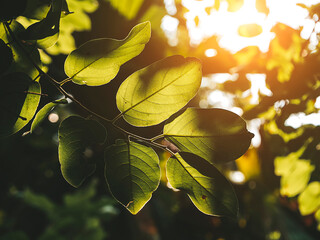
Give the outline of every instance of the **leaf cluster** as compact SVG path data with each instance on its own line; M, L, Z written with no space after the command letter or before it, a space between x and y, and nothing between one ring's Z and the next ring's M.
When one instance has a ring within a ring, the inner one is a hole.
M91 110L65 90L64 84L74 84L94 87L107 84L115 78L121 66L141 53L151 37L151 22L144 22L135 26L123 40L107 38L94 39L85 43L70 53L65 60L64 68L67 78L57 81L43 70L38 49L45 49L54 45L58 40L61 17L69 18L68 0L49 1L48 13L26 29L16 19L23 11L12 12L2 20L0 29L2 61L8 64L0 73L1 89L1 106L5 114L0 131L1 137L6 137L18 132L34 118L30 132L34 130L54 107L71 102L78 105L88 112L89 117L69 116L61 122L58 133L59 141L59 160L63 177L74 187L79 187L87 177L93 173L97 165L87 152L97 146L104 147L105 165L105 178L110 191L115 198L133 214L137 214L148 201L160 183L160 166L157 151L168 151L171 155L166 166L168 182L174 187L187 193L191 200L199 210L208 215L236 217L238 210L238 202L232 186L219 171L216 164L224 163L237 159L247 151L253 136L247 129L245 121L234 113L221 109L207 109L189 108L188 103L197 93L200 87L202 77L201 64L197 58L174 55L155 62L133 73L122 82L116 94L116 105L120 113L112 119L102 116ZM119 119L124 119L128 124L138 127L152 127L159 124L164 126L162 134L149 138L132 133L118 125ZM41 92L40 80L50 82L64 98L50 102L37 112L40 99L46 94ZM113 143L108 142L108 132L116 130L124 136Z

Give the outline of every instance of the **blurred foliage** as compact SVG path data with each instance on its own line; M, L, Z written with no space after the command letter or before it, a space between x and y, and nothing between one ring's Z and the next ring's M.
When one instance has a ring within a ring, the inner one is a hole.
M273 28L276 36L271 42L268 52L263 53L256 47L247 47L234 54L220 47L216 36L205 39L196 47L188 45L190 40L186 21L182 15L187 11L180 1L176 1L177 13L170 15L179 20L178 33L179 43L175 46L170 46L160 26L163 16L167 14L162 1L127 1L137 7L128 8L124 1L102 1L98 9L97 1L85 0L67 0L70 12L75 12L61 19L59 41L40 56L48 53L54 62L48 61L50 71L59 76L64 73L57 71L57 66L61 66L62 62L58 55L68 53L75 48L75 42L80 43L104 29L105 36L124 37L133 24L150 19L152 24L153 36L144 53L138 57L135 64L128 63L124 66L126 71L133 71L165 56L175 54L198 57L202 62L205 76L220 73L239 74L235 81L230 80L223 83L215 83L200 90L197 100L192 101L195 106L215 88L234 96L235 106L243 110L243 118L247 120L260 119L261 123L258 130L261 137L261 145L252 148L234 164L220 166L227 172L231 170L240 170L245 176L245 184L235 184L236 193L239 197L240 213L237 222L224 218L220 219L199 214L191 205L190 200L179 192L174 195L163 180L157 193L155 193L150 205L134 218L121 210L114 211L113 202L105 197L105 189L99 185L96 194L93 185L71 194L71 188L64 184L59 172L56 147L50 146L56 137L54 133L58 126L45 120L36 132L38 139L28 135L22 140L12 136L6 143L1 142L1 180L0 239L165 239L319 239L320 223L319 189L320 175L320 126L304 125L295 129L284 124L293 113L318 113L315 103L320 94L319 67L320 61L319 46L309 49L309 40L305 40L300 37L301 29L295 29L280 23ZM264 73L266 77L266 86L273 92L272 96L267 96L260 93L258 103L250 103L251 95L244 96L244 92L249 91L252 84L247 77L246 73ZM98 103L105 96L112 102L112 93L102 87L97 93L90 92L99 100L88 100L87 104L100 112L111 116L114 109L103 109ZM46 11L42 10L36 13L25 12L25 17L39 20L46 16ZM268 14L269 10L265 0L258 0L255 5L259 11ZM320 5L308 7L310 18L315 15L320 16ZM229 5L229 11L235 11L241 7L243 1L227 1L235 5ZM210 58L206 57L204 53L207 48L217 49L217 56ZM75 87L71 88L77 97L85 99L87 93ZM19 22L26 27L34 20L20 18ZM101 212L102 206L108 206L107 210L113 209L108 213ZM215 1L212 7L219 10L220 1ZM120 71L120 78L124 79L126 75L125 71ZM241 32L248 37L257 33ZM78 33L92 28L92 33ZM8 150L21 149L10 155ZM52 90L50 86L45 86L46 92ZM92 13L92 27L88 13ZM62 117L64 110L59 110ZM81 230L90 235L83 235ZM209 103L207 107L215 107ZM114 88L118 85L115 80Z

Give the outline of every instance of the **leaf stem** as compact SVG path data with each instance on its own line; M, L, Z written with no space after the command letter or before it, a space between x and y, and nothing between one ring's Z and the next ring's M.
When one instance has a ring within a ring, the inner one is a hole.
M66 83L72 81L72 78L67 78L63 80L59 83L60 87L61 87Z
M123 112L119 113L115 118L111 120L91 110L85 106L78 100L66 91L62 86L66 83L72 80L72 78L67 78L59 82L52 77L41 69L30 55L30 54L24 47L19 40L15 35L10 27L10 23L4 22L6 28L14 42L16 42L25 54L29 60L39 73L36 79L40 76L46 77L57 89L57 90L67 98L68 98L78 105L83 109L94 116L109 123L110 124L120 131L124 133L130 137L137 139L135 140L140 140L151 146L157 147L168 152L172 155L174 155L174 153L164 145L158 143L154 141L161 138L162 138L163 134L154 137L150 139L137 135L126 130L115 124L117 120L118 120L123 116ZM19 116L19 118L24 119L23 117ZM29 92L27 93L34 94Z
M151 142L153 142L164 137L164 134L162 134L157 136L156 136L150 139Z
M112 120L112 124L115 124L116 121L120 119L123 115L122 111L121 113L120 113L113 119Z

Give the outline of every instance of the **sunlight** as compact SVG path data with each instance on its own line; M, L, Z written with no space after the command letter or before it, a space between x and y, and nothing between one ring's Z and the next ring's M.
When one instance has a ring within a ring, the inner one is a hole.
M229 11L228 1L224 0L220 0L220 6L218 10L214 9L215 0L204 0L200 1L194 0L182 0L182 4L188 11L184 14L190 38L190 43L193 47L199 45L203 40L214 36L218 36L218 42L221 48L228 49L232 54L248 46L257 46L261 52L268 52L270 41L275 37L275 33L271 32L272 27L277 23L282 23L295 29L302 27L301 37L305 39L310 39L313 46L316 45L318 40L314 38L313 33L316 29L315 23L318 19L308 19L308 10L296 4L302 4L309 6L320 3L320 0L266 0L266 5L269 10L268 14L260 12L256 9L256 0L245 0L243 5L236 11ZM173 0L164 0L168 14L173 15L176 13L176 7ZM161 25L165 33L171 28L169 23ZM168 40L176 45L178 40L174 40L172 37ZM211 53L206 56L212 57Z

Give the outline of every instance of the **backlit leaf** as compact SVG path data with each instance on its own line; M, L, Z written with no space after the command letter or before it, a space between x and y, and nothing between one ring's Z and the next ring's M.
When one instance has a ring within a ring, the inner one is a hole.
M229 111L221 109L208 109L188 108L179 116L170 122L166 123L163 131L165 138L176 145L181 151L194 153L212 163L217 163L226 162L237 159L245 153L250 145L253 134L247 131L245 121L237 115Z
M39 110L34 119L31 126L30 132L33 132L40 124L44 119L44 118L48 116L51 111L59 104L66 104L67 102L67 100L65 99L59 99L61 100L54 101L45 105L44 107Z
M38 47L43 48L47 48L55 44L58 39L59 35L59 28L60 18L63 0L57 0L53 1L52 5L47 15L44 19L29 26L23 34L23 38L26 40L37 40L37 43Z
M196 58L184 58L181 56L172 56L154 63L134 73L125 80L120 87L117 94L116 99L118 109L122 112L125 120L129 123L135 126L149 126L158 124L165 120L186 105L195 95L200 87L201 79L201 64Z
M303 215L308 215L314 212L319 208L320 208L320 182L311 182L303 192L299 195L298 200L300 213Z
M249 38L257 36L262 33L263 30L261 26L257 24L253 23L251 24L246 24L240 25L238 29L238 33L241 37L245 37Z
M223 216L236 217L238 212L238 201L232 186L226 178L213 166L200 157L190 153L182 152L170 158L167 163L167 175L169 182L173 187L186 192L196 207L205 214L216 216Z
M93 120L87 120L83 118L76 116L71 116L64 120L60 125L58 134L59 136L59 159L61 166L61 171L63 176L69 184L75 187L79 187L86 178L92 174L95 170L96 164L89 159L85 154L85 150L94 144L103 143L106 137L106 133L105 129L102 125L97 122Z
M227 0L228 4L228 11L232 12L236 12L236 11L240 10L240 9L243 5L244 4L244 0Z
M13 62L10 67L9 72L24 72L32 78L30 79L35 79L39 75L38 71L30 60L30 56L32 58L34 63L41 67L41 64L39 52L36 46L30 43L26 43L22 41L19 43L24 46L25 51L21 49L18 43L12 39L10 35L6 29L3 23L0 23L0 38L11 48L13 55ZM12 21L10 27L17 38L22 32L26 31L20 23L16 21Z
M65 73L71 78L73 82L81 85L96 86L105 84L111 81L117 74L121 65L140 54L149 40L151 35L151 28L149 22L145 22L135 26L124 40L118 40L106 38L92 40L87 42L72 52L67 58L65 62Z
M0 92L0 108L2 113L0 120L0 137L5 137L13 134L17 132L23 128L33 117L37 109L40 99L40 95L41 91L39 83L31 80L26 74L22 73L11 73L0 78L1 85Z
M120 0L122 1L116 0L107 0L111 5L114 8L121 14L129 20L133 19L136 16L140 9L144 1L145 0Z
M123 140L119 140L113 145L108 147L105 152L105 161L106 165L105 170L105 176L110 190L114 197L133 214L137 214L141 209L151 198L153 193L158 187L160 180L160 173L159 160L157 155L152 148L133 142L126 142Z
M275 174L281 177L281 184L280 193L284 196L293 197L302 192L306 187L310 179L311 174L315 168L309 161L311 160L299 159L299 157L303 148L302 148L297 152L292 153L287 156L276 157L274 162L275 166Z

